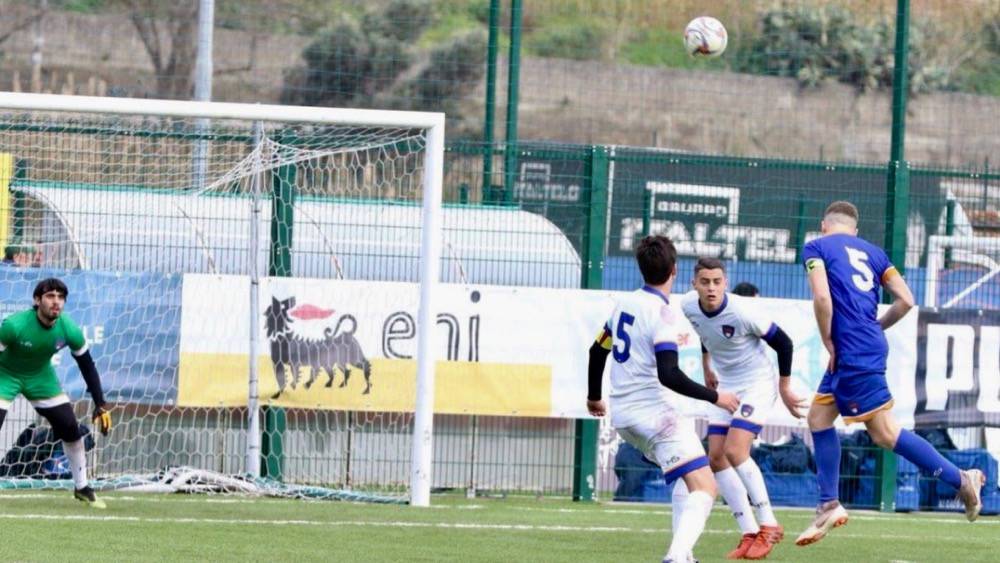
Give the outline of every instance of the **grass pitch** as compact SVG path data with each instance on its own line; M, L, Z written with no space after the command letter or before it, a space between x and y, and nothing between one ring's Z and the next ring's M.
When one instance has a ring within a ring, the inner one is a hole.
M434 561L616 561L660 561L669 540L670 507L655 505L574 503L564 499L507 498L503 499L433 497L431 508L344 503L332 501L308 501L189 496L107 494L108 510L88 509L65 492L0 493L0 520L4 532L0 547L0 560L29 561ZM786 529L786 538L767 559L771 561L860 562L1000 561L1000 518L986 517L971 525L959 514L890 515L852 510L850 522L816 545L796 548L794 538L811 521L811 511L782 509L777 514ZM695 552L701 563L724 561L725 553L735 546L740 535L724 506L717 505Z

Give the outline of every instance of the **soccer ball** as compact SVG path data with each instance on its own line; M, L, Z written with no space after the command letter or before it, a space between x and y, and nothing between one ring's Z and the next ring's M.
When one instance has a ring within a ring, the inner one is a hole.
M692 56L717 57L725 51L728 39L727 31L721 22L712 17L702 16L694 19L685 27L684 40L686 51Z

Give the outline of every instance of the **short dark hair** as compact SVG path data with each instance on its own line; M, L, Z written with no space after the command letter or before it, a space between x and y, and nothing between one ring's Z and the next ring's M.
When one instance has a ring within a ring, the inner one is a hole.
M831 214L840 214L852 218L856 223L859 219L859 211L855 205L847 201L836 201L830 204L829 204L824 213L824 217L825 217Z
M643 238L637 246L635 254L637 262L645 283L653 285L660 285L666 282L674 273L677 256L676 248L670 239L662 235L651 235Z
M737 295L749 297L754 297L759 295L759 290L754 284L747 282L741 282L736 285L732 291L732 293Z
M700 271L704 270L719 269L726 273L726 268L723 261L715 257L700 257L695 264L694 271L696 277Z
M33 294L33 298L40 298L45 294L52 291L60 292L64 297L68 296L68 288L64 282L57 278L48 278L39 282L35 287Z

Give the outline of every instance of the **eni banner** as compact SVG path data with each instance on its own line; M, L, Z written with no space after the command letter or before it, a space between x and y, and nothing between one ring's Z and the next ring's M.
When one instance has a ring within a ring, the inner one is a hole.
M288 407L412 412L415 405L418 285L406 283L269 278L263 281L260 291L258 350L259 395L263 402ZM611 292L441 285L438 294L435 413L551 417L584 417L587 350L612 306ZM250 325L247 278L189 274L184 279L178 395L180 406L235 406L246 404Z
M436 327L436 364L435 413L554 417L585 417L587 350L612 310L616 292L603 291L447 285L440 286ZM261 401L280 406L305 408L411 412L415 403L418 285L407 283L273 278L263 280L260 292L257 363ZM238 406L247 404L250 321L247 277L200 275L184 276L177 402L185 406ZM810 302L760 298L759 305L795 340L794 387L800 395L809 397L821 378L828 358L816 331ZM916 400L914 390L916 315L911 314L886 334L890 341L889 376L901 422L910 425ZM700 342L679 311L681 366L693 378L701 381ZM771 423L792 425L796 423L779 402L772 413ZM708 405L686 400L692 415L704 414ZM680 296L670 300L676 308Z

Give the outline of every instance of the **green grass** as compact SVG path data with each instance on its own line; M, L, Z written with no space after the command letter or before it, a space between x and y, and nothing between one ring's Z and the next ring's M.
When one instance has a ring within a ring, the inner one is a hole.
M581 504L559 499L474 499L434 496L432 508L286 500L256 500L243 498L139 495L106 495L108 510L89 510L64 492L10 493L0 495L0 518L4 532L0 548L0 559L23 561L166 561L189 560L238 561L660 561L669 536L669 507L655 505ZM812 519L809 510L782 510L778 516L786 528L786 539L767 560L772 561L844 562L937 561L996 561L1000 519L988 516L970 525L958 514L887 515L853 510L850 523L814 546L800 548L793 545L794 536ZM739 536L725 508L717 505L695 553L703 563L721 561Z
M635 38L623 45L620 54L622 60L629 63L639 65L690 69L694 68L722 70L726 68L726 61L721 58L710 59L693 57L687 54L684 46L683 35L675 30L666 30L661 29L641 32Z

